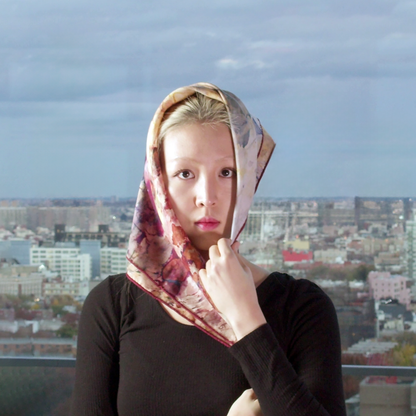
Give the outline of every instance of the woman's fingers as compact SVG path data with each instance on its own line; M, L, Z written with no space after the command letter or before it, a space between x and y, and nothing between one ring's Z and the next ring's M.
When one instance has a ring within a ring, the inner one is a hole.
M210 260L214 260L220 257L221 256L218 245L212 245L209 249L209 258Z
M205 269L207 274L210 274L211 270L211 266L212 266L211 260L209 260L206 262Z
M217 245L220 255L224 255L229 254L232 252L233 252L231 245L231 241L230 239L222 238L218 241Z
M236 241L231 246L231 239L221 238L222 239L218 240L217 244L210 247L209 250L209 259L214 260L226 255L229 254L233 253L238 254L238 250L240 246L240 243Z
M205 269L200 269L199 272L199 274L202 280L206 279L207 277L207 270Z
M230 409L227 416L261 416L262 414L260 406L256 396L252 388L244 391L240 397L236 400Z
M231 246L231 247L236 254L239 254L240 243L239 241L235 241Z

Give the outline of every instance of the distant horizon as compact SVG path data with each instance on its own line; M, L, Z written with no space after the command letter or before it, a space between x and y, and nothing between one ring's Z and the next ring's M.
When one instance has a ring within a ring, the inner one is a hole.
M253 200L260 199L273 199L277 200L294 199L304 200L313 199L355 199L355 197L373 199L403 199L408 198L411 200L416 199L416 196L403 195L401 196L379 196L369 195L339 196L265 196L263 195L259 196L255 195ZM37 200L41 201L56 200L81 200L85 201L92 200L110 200L114 199L119 200L137 199L137 196L122 196L112 195L110 196L100 196L78 197L66 196L68 197L0 197L0 201L6 201L10 202L15 201L24 201Z

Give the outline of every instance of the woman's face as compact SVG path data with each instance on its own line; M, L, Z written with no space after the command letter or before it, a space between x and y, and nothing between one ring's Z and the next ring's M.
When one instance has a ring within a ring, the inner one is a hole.
M236 189L236 168L231 135L228 126L221 124L210 126L196 123L174 129L166 134L163 144L163 158L162 168L165 184L170 202L182 227L196 248L206 255L206 251L222 237L230 237L233 212L235 203Z

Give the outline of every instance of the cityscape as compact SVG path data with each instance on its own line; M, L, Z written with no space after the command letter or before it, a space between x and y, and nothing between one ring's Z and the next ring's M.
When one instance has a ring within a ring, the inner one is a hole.
M309 279L322 288L333 301L339 321L344 364L407 366L416 366L416 198L386 198L356 197L352 198L321 198L295 199L259 198L254 200L246 225L239 237L241 243L240 252L251 261L268 270L286 272L298 279ZM136 199L112 197L105 199L0 200L0 357L76 357L77 329L83 302L91 289L108 276L126 272L126 252ZM360 380L355 377L344 376L344 388L350 415L357 414L359 397L365 397L364 390L381 381L376 377ZM365 406L361 398L361 413Z
M416 127L416 1L402 0L376 1L207 1L105 2L93 0L78 2L20 2L2 2L0 17L0 144L0 416L69 416L74 383L79 320L86 297L104 278L126 271L126 253L139 183L142 178L149 124L163 99L177 88L205 80L238 96L277 144L260 184L245 226L238 238L242 255L270 272L277 271L314 282L331 298L337 315L341 338L343 385L348 416L416 416L416 193L415 183Z

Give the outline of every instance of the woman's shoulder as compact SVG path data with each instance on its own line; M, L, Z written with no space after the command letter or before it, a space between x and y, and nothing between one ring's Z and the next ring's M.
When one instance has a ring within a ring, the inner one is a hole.
M274 304L287 309L296 310L307 308L318 309L324 305L328 308L333 310L334 308L331 300L328 296L318 285L311 281L306 279L297 279L285 273L273 272L267 278L258 288L258 295L260 303L267 304Z
M108 297L112 298L116 298L121 296L121 294L125 291L125 287L127 284L128 279L125 273L121 274L109 276L95 285L89 293L87 298L93 298L99 300L107 299Z
M267 278L264 281L259 287L261 290L270 292L271 291L275 291L281 293L287 293L291 292L292 294L307 293L313 293L326 296L322 289L312 281L305 279L296 279L292 276L286 273L276 271L269 274Z
M141 291L136 285L131 282L125 273L114 275L109 276L97 284L89 293L84 303L83 309L88 308L113 310L118 314L125 311L137 298Z

